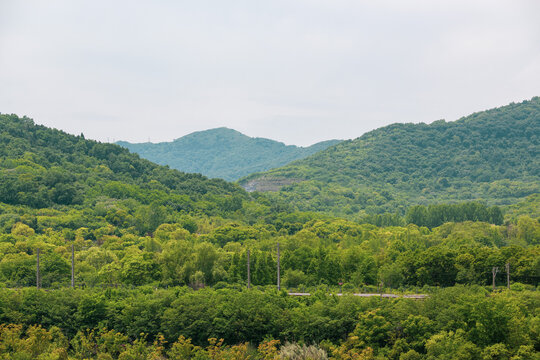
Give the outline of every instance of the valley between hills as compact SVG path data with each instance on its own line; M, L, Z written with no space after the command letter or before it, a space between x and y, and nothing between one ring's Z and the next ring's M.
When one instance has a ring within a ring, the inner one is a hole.
M455 121L438 121L428 124L393 124L345 141L331 140L303 148L259 138L251 138L228 128L206 130L162 144L102 143L37 124L28 117L0 113L0 357L27 359L372 359L536 359L540 349L540 97L472 114ZM354 296L382 292L395 295L386 297ZM425 294L421 299L411 299L410 294ZM287 296L290 291L311 296Z

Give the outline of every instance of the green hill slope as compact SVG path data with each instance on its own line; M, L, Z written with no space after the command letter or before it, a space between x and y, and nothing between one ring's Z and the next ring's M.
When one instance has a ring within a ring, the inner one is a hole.
M57 208L68 207L83 209L93 208L98 203L106 204L107 210L114 209L117 201L124 201L123 210L134 212L144 206L154 203L172 211L197 212L216 214L221 210L227 211L239 206L246 193L238 186L219 179L209 179L199 174L187 174L152 163L117 145L102 143L85 139L83 135L73 136L61 131L37 125L30 119L0 114L0 202L12 206L26 206L34 209L53 207Z
M343 142L326 150L278 169L252 175L240 180L240 184L250 191L280 188L279 192L274 195L303 210L322 210L340 214L354 214L363 208L369 212L394 211L406 205L467 200L482 200L492 204L506 204L515 202L540 191L540 98L536 97L527 101L473 114L453 122L437 121L431 124L395 124L369 132L354 140Z
M287 145L273 140L262 138L252 138L228 128L217 128L193 133L170 142L156 143L141 143L135 144L121 141L116 143L136 153L142 157L162 165L168 165L172 168L191 173L199 173L212 178L221 178L232 181L255 172L264 171L287 164L292 161L304 158L339 142L338 140L332 140L321 142L305 148L292 145Z

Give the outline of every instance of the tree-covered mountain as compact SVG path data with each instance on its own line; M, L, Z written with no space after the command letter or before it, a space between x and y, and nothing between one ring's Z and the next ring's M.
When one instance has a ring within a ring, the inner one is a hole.
M288 341L320 345L318 358L332 360L389 358L436 359L458 353L465 359L504 358L532 359L538 351L538 281L540 277L540 245L539 198L535 194L507 208L512 214L505 219L501 207L471 202L411 206L405 214L390 213L365 215L354 222L317 212L297 212L287 198L260 193L248 194L238 185L180 172L145 161L117 145L103 144L34 124L31 119L0 114L0 354L7 358L110 359L160 358L181 359L276 359L279 355L285 358L302 347ZM352 292L428 293L424 300L352 296ZM494 281L499 290L491 291L494 270L507 268L511 271L510 290L498 291L508 285L502 272ZM287 296L287 290L310 292L310 297ZM275 291L279 264L281 291ZM251 287L247 289L248 265ZM339 291L345 296L330 296Z
M30 118L0 114L0 203L15 206L24 206L36 209L53 208L79 209L76 223L83 224L91 217L87 210L103 207L103 211L113 217L117 216L117 223L133 224L143 231L152 231L171 214L181 211L185 213L224 214L241 208L243 199L247 198L246 192L237 185L218 179L210 179L198 174L188 174L155 164L117 145L86 140L83 135L74 136L61 131L34 124ZM0 227L13 225L14 220L0 212ZM76 224L69 225L76 228Z
M429 124L395 124L372 131L356 139L344 142L304 159L296 161L284 167L251 175L239 181L248 190L281 190L273 195L302 210L323 210L342 215L356 214L363 209L368 212L395 211L408 205L469 200L480 200L492 204L507 204L516 202L540 191L540 98L536 97L528 101L476 113L452 122L441 120Z
M306 157L336 144L340 140L330 140L318 143L308 147L299 147L263 138L253 138L231 129L223 127L204 131L195 132L170 142L155 143L132 143L121 141L116 143L143 157L160 165L168 165L172 168L191 173L199 173L212 178L222 178L229 181L233 181L253 173L267 170L285 165L292 161Z

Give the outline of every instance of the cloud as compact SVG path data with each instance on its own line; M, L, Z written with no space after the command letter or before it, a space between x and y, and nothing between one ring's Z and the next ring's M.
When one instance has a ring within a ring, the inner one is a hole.
M536 1L438 1L426 0L398 1L308 0L259 2L247 1L148 2L144 1L26 1L6 0L0 4L0 106L0 112L27 114L41 123L102 140L113 138L134 141L159 141L177 138L189 132L217 126L234 128L254 136L266 136L290 143L305 145L328 138L347 138L360 136L363 132L397 121L431 121L442 118L451 120L475 111L539 95L540 26L535 16L540 8Z

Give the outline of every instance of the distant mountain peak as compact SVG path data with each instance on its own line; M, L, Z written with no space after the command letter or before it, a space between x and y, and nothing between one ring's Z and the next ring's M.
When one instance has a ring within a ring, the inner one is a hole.
M226 127L219 127L215 128L211 128L209 129L196 131L188 134L174 140L177 140L187 136L197 136L203 134L211 134L236 135L240 135L248 137L247 135L243 134L237 130Z
M248 136L236 130L225 127L220 127L194 132L176 139L171 142L151 143L132 143L121 141L116 143L143 157L162 165L168 165L173 168L187 172L201 173L210 177L217 177L232 181L255 172L264 171L287 164L292 161L300 159L338 143L340 140L329 140L306 147L300 147L265 138Z

